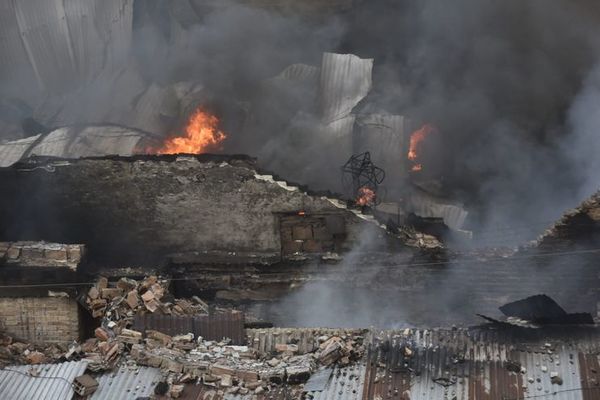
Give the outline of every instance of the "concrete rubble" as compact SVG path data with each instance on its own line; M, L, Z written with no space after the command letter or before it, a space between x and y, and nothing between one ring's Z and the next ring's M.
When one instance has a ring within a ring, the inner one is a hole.
M186 385L200 385L218 394L245 395L256 395L265 394L284 386L300 393L303 384L321 367L346 366L362 359L365 353L364 336L358 334L323 335L316 337L308 353L291 339L286 343L277 344L273 351L262 352L252 347L252 343L244 345L233 345L231 339L207 340L202 337L195 337L193 333L170 335L158 330L147 329L143 332L133 329L133 318L138 313L159 313L169 315L200 315L209 313L209 305L196 297L189 300L176 299L168 292L167 281L152 275L140 281L123 278L112 284L105 278L99 278L95 285L86 290L83 302L100 324L93 332L94 337L67 345L40 346L21 342L4 335L0 335L0 367L12 364L39 364L81 360L87 362L87 370L92 376L118 370L123 367L131 369L146 367L161 369L166 398L178 398ZM247 341L251 342L252 338L248 336Z
M133 316L137 313L153 313L157 312L168 315L187 315L208 314L208 305L197 297L193 297L191 300L177 299L168 294L166 287L167 282L159 279L155 276L151 276L140 282L126 278L122 278L113 285L109 285L107 278L101 278L88 292L85 302L93 317L102 319L102 329L114 330L117 325L121 328L132 321Z

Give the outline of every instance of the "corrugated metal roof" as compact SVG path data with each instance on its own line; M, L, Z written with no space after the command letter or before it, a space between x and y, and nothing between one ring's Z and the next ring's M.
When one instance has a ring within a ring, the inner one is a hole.
M37 399L60 400L70 400L73 396L72 383L75 377L82 375L87 367L87 362L83 361L72 361L59 364L50 364L30 365L10 366L0 370L0 399L13 400L30 400ZM33 370L38 371L39 375L36 378L29 373Z
M344 155L351 154L353 145L353 130L356 117L353 115L348 115L338 119L329 123L322 125L321 130L324 140L329 140L329 144L335 144Z
M321 109L323 121L326 124L348 116L354 107L367 95L371 88L372 84L372 75L373 59L363 59L351 54L344 54L324 53L322 60L320 84L320 89Z
M245 344L246 340L245 336L244 325L245 318L243 312L233 312L221 313L212 315L184 316L149 314L137 314L134 319L134 328L141 331L150 330L156 330L171 335L193 333L196 337L200 336L207 340L221 340L225 338L231 339L233 344Z
M252 390L247 394L241 394L223 393L222 390L200 384L189 384L185 386L183 391L178 399L181 400L289 400L298 398L291 394L292 391L286 386L282 386L260 394L255 394Z
M30 65L28 55L24 47L18 22L15 16L14 2L10 1L0 1L0 76L7 77L24 77L29 78L33 81L37 81L35 75Z
M20 160L25 153L31 146L41 135L37 135L26 138L2 144L0 144L0 167L7 167L15 163Z
M95 378L99 384L98 389L91 395L90 400L135 400L139 398L153 394L156 384L162 380L162 374L159 368L141 367L130 368L128 367L120 367L117 371L104 374Z
M305 384L304 389L305 392L323 391L327 386L331 377L333 370L332 368L324 368L314 372L309 379Z
M13 76L24 66L33 72L32 79L36 79L43 88L59 91L69 87L75 87L79 80L95 76L103 69L121 65L125 60L131 44L131 37L133 10L133 0L73 0L58 2L39 0L24 0L12 2L3 1L0 28L0 45L3 69Z
M136 147L141 140L148 137L147 133L126 128L115 126L90 126L80 127L74 126L56 129L46 135L38 142L40 135L33 136L25 139L0 144L0 166L5 167L9 166L20 160L25 155L50 156L56 157L71 158L111 155L121 155L126 156L134 154Z
M406 156L408 152L408 128L409 122L406 117L399 115L376 114L360 115L357 121L357 134L355 137L353 153L355 154L369 151L375 164L383 168L389 176L387 182L394 182L407 174L406 167Z
M600 383L597 376L598 356L600 345L598 328L571 327L567 328L491 330L445 330L389 332L379 337L378 345L370 350L364 399L393 398L416 400L456 399L517 400L531 398L550 398L558 400L585 399L600 399ZM554 375L562 381L551 381Z
M307 393L307 398L317 400L358 400L362 398L364 389L365 375L366 368L364 364L357 364L342 368L336 367L331 376L326 387L323 391L314 391Z
M360 140L368 147L360 151L370 151L372 156L378 156L379 147L390 147L390 151L394 151L400 157L404 160L408 151L406 144L408 135L407 129L408 119L401 115L372 114L361 115L357 122L360 127Z
M282 79L304 81L314 81L316 82L319 76L319 68L314 66L303 64L292 64L287 67L279 74L273 79Z

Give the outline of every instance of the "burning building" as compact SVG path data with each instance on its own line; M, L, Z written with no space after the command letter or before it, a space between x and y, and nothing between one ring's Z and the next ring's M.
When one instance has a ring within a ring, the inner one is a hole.
M595 150L599 8L590 1L509 1L498 5L462 0L451 6L432 1L210 1L198 0L156 1L0 2L0 188L0 398L90 399L138 398L243 399L428 399L597 398L599 277L597 273L599 194Z

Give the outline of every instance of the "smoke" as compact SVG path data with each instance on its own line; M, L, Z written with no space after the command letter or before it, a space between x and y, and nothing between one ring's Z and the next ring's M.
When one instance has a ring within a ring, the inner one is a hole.
M596 312L596 263L593 256L568 252L561 255L542 256L535 252L524 252L505 258L492 255L485 257L464 256L445 262L418 261L407 254L386 254L385 249L377 248L378 241L374 231L363 232L355 248L345 256L340 265L320 265L318 275L310 277L307 283L291 290L288 295L269 303L255 303L250 308L251 313L278 326L362 328L371 326L383 329L398 329L408 327L430 328L454 325L469 326L486 322L476 314L499 318L504 317L498 308L504 304L539 294L546 294L555 300L568 312Z
M410 319L405 313L409 308L398 302L399 298L396 285L384 287L384 291L374 293L385 280L380 276L382 271L377 265L368 265L374 258L378 262L382 260L381 255L386 253L387 249L382 247L379 229L371 226L365 226L357 239L356 244L350 252L344 254L341 263L334 265L321 264L319 273L308 282L294 289L287 295L273 303L267 304L257 304L252 307L252 312L281 326L328 327L344 327L353 328L371 326L387 326L391 323L396 324Z
M464 203L473 217L468 227L482 231L482 240L491 245L513 244L533 235L596 188L595 133L599 75L597 66L600 7L592 0L527 0L490 1L378 0L360 2L341 13L302 14L252 7L234 1L206 3L169 1L133 2L131 50L112 71L86 71L80 76L93 78L66 92L29 94L38 86L28 66L5 68L0 84L0 124L6 137L15 138L15 123L32 114L49 126L77 123L116 123L168 135L191 103L209 105L221 118L229 136L224 151L257 155L263 166L287 178L332 189L341 176L336 157L346 159L351 154L331 156L331 147L318 127L316 82L283 82L271 79L292 63L319 66L323 51L352 53L364 58L374 58L373 90L355 111L406 115L416 122L430 122L438 126L440 141L430 163L446 195ZM197 89L190 104L173 85L181 81L194 82ZM16 98L15 87L27 87L27 104ZM392 193L402 192L405 182L386 182ZM526 226L518 232L498 233L498 228ZM104 49L88 49L97 61ZM64 77L70 88L78 77Z
M464 201L475 216L471 228L490 230L503 226L527 225L549 223L567 208L580 202L580 176L595 172L575 161L570 154L578 154L586 140L569 149L573 139L565 117L598 53L598 6L592 1L555 1L550 3L536 0L499 2L468 0L449 2L425 1L378 1L365 3L358 12L343 48L376 59L375 68L373 102L386 111L408 115L419 121L435 123L440 130L441 150L435 156L446 191ZM504 237L495 238L488 234L485 240L505 242Z
M597 63L585 79L583 87L576 97L568 113L569 134L562 146L562 150L569 159L579 173L577 177L578 189L576 196L580 198L587 197L600 189L600 161L597 156L600 149L600 115L598 111L600 107L600 63Z

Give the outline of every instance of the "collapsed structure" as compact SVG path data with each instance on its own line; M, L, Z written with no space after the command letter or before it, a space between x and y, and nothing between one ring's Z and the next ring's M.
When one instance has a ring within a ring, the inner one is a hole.
M600 398L598 309L600 280L597 270L600 193L595 194L530 243L516 248L471 248L467 209L444 186L443 171L436 171L437 154L426 148L441 135L435 126L416 117L387 111L372 98L374 59L320 50L312 64L292 63L251 83L256 94L240 100L226 96L197 79L177 80L151 73L132 49L137 35L159 35L168 48L184 48L204 18L204 9L219 9L219 4L189 0L164 2L161 9L140 1L107 0L77 3L6 2L0 17L0 44L6 62L0 63L0 72L32 81L18 97L0 97L0 160L0 399L190 399L194 400L341 399L451 399ZM277 8L284 12L316 13L345 12L358 3L345 0L294 2L249 1L250 7Z

